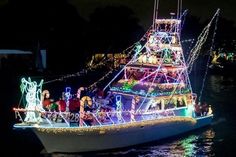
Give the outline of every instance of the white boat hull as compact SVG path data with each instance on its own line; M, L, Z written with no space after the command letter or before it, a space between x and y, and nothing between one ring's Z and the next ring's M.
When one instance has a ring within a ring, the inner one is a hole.
M58 152L71 153L80 152L97 151L111 149L120 148L140 144L162 139L183 133L202 127L206 126L210 124L213 116L211 115L209 116L203 117L196 119L188 117L172 117L161 119L152 120L150 121L136 122L125 124L97 127L82 127L84 128L76 127L61 127L55 128L51 127L45 127L33 128L33 130L36 134L44 146L46 151L49 153Z

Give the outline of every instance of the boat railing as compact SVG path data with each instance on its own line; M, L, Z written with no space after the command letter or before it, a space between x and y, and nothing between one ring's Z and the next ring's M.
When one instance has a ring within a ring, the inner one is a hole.
M64 124L69 127L74 126L95 126L112 125L129 123L157 119L168 118L176 116L174 111L173 109L149 111L145 111L147 112L141 110L137 112L131 111L130 110L124 111L120 111L98 112L85 112L81 113L77 112L73 113L71 112L67 112L45 111L32 110L20 109L14 109L16 115L16 119L18 117L21 122L27 123L27 122L23 120L22 116L20 113L32 112L41 114L37 114L41 116L42 121L38 121L34 123L36 123L43 124L41 123L47 124L50 126L60 126ZM33 122L29 122L30 125Z

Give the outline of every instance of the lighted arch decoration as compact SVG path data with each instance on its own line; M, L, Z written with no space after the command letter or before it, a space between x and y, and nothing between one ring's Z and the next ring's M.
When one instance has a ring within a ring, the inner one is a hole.
M77 91L77 97L79 100L81 96L81 92L84 91L84 87L80 87Z
M84 112L84 108L86 105L90 107L92 107L92 100L89 96L85 96L81 98L80 103L80 126L83 126L83 122Z
M81 98L80 102L80 106L84 107L86 105L90 107L92 107L92 100L89 96L85 96Z

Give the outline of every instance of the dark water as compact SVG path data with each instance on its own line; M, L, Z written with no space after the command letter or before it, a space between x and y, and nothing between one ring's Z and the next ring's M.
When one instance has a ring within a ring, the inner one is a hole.
M212 105L212 107L214 114L214 118L212 126L200 129L192 132L168 139L153 142L148 144L127 148L111 151L98 152L94 153L72 154L42 154L43 147L33 133L29 131L18 131L11 129L14 122L14 113L11 108L16 102L15 98L18 98L20 92L18 88L19 84L19 78L14 78L11 77L3 79L1 87L6 90L2 95L4 100L1 104L1 116L2 114L1 123L3 127L1 134L1 139L2 145L0 151L1 152L0 156L10 156L41 157L45 156L60 157L78 157L82 156L86 157L95 156L102 156L106 157L113 156L136 156L140 157L165 156L171 156L175 157L184 156L190 157L195 156L205 157L203 156L236 156L236 114L236 75L216 75L212 74L207 77L202 99ZM195 91L199 91L202 81L202 75L194 73L191 78L192 86Z

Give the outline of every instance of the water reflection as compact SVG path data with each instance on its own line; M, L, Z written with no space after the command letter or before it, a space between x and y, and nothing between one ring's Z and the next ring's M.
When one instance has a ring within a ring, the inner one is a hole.
M215 135L215 133L211 127L200 132L194 132L187 136L168 140L170 142L160 143L153 143L150 145L141 146L130 149L122 149L119 151L102 152L98 153L72 154L52 154L48 156L55 157L89 157L94 156L107 157L114 156L112 157L120 156L127 157L131 156L146 157L167 157L165 156L172 157L178 157L182 156L186 157L199 156L203 157L204 156L214 156L213 146Z
M209 76L209 81L208 81L210 85L211 91L213 91L217 93L222 93L222 90L227 91L231 91L236 87L235 82L235 80L233 76L224 76L216 75L213 75Z

